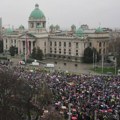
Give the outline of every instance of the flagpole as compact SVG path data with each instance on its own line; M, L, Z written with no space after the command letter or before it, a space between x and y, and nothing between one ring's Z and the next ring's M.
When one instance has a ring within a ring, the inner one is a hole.
M102 73L103 75L103 71L104 63L104 55L102 53Z
M93 52L93 70L95 66L94 61L94 49Z
M27 45L26 47L27 43L26 45L27 41L27 34L26 32L25 44L25 62L26 64L27 57L26 53L27 55L27 47L26 49Z
M115 55L115 75L117 75L117 59Z

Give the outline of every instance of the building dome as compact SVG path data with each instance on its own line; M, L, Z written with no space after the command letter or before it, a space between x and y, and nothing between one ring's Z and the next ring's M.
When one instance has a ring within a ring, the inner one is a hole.
M21 26L20 24L19 29L23 29L24 31L25 28L22 24Z
M83 37L83 29L79 28L76 30L76 35L79 37Z
M60 28L59 24L58 26L57 24L55 27L56 30L59 30Z
M13 29L9 28L7 28L5 32L7 34L12 34L13 33Z
M51 26L50 24L50 28L54 28L53 23Z
M73 24L71 27L71 31L75 33L76 29L76 26Z
M100 27L98 27L95 32L98 33L104 32L102 31L104 30Z
M76 26L74 24L70 27L72 28L76 28Z
M43 13L39 8L39 5L37 4L36 3L35 8L31 13L29 17L29 18L36 19L40 19L45 18L44 14Z

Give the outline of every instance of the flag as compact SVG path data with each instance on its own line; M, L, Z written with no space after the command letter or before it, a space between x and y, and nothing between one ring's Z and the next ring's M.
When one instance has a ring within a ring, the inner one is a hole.
M30 51L29 42L27 34L26 35L26 44L25 42L26 48L26 58L27 60L30 54Z

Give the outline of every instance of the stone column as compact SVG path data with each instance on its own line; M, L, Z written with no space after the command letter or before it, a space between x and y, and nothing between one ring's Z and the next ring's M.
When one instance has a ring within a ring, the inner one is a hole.
M7 45L6 40L7 39L3 39L3 48L5 52L6 48L6 43Z
M21 44L19 40L17 43L18 51L18 56L21 52Z
M15 42L13 38L13 46L15 46Z
M20 41L21 46L20 50L21 48L21 54L23 54L23 41Z

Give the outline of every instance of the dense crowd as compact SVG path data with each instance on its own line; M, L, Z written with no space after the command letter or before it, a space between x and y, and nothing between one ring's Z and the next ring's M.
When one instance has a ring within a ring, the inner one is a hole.
M60 71L49 72L44 70L35 69L32 71L28 69L30 68L25 69L24 67L18 66L14 66L14 70L16 74L19 74L19 76L24 78L29 81L29 78L37 83L37 81L42 80L44 79L50 88L54 96L54 101L53 99L52 105L55 109L57 111L67 120L115 120L119 120L120 112L120 77L118 76L113 76L91 75L81 74L77 75L69 73L60 72Z

